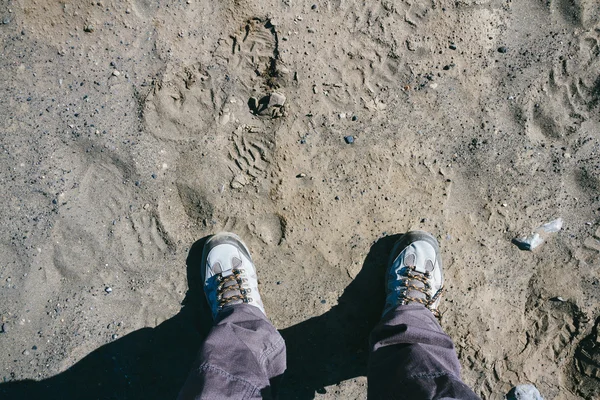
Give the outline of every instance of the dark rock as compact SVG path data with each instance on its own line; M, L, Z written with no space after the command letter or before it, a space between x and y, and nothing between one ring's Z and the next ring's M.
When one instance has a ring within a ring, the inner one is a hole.
M344 139L347 144L353 144L354 142L354 137L352 136L345 136Z
M355 115L353 116L352 116L351 120L353 121L357 121L358 119L359 118Z
M457 50L457 46L456 45L452 43L452 44L449 45L449 48L452 50Z
M498 48L498 52L503 53L507 53L508 49L507 47L503 46L502 46Z

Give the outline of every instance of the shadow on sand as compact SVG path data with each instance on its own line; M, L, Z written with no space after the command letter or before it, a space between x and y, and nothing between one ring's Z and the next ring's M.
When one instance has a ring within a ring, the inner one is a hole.
M201 343L213 323L202 290L199 268L203 245L207 237L193 244L187 259L188 292L179 313L155 328L143 328L96 349L63 373L41 381L25 380L0 384L0 399L174 399L184 382ZM280 394L281 399L314 399L315 392L324 393L327 386L360 376L366 376L369 333L378 320L383 306L383 279L386 260L392 246L399 235L382 238L372 246L360 272L344 291L336 306L322 315L281 330L287 345L288 368L284 376Z

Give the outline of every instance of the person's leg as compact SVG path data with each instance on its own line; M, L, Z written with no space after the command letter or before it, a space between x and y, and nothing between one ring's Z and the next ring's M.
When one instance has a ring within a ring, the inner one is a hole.
M371 351L368 370L368 383L369 399L479 399L460 379L460 366L451 337L445 334L430 310L420 304L408 304L400 306L385 315L372 332L370 338Z
M370 341L371 352L368 369L368 399L479 399L472 390L461 381L460 374L460 365L451 338L445 334L434 316L437 312L443 281L442 267L437 241L430 235L423 232L409 232L401 238L392 251L386 278L386 304L382 318L371 334Z
M276 397L277 384L286 368L285 344L283 338L267 319L258 291L256 273L247 248L236 235L223 233L214 236L207 241L204 249L202 270L205 283L205 293L215 319L215 323L200 350L198 358L179 395L179 399L268 399Z
M275 398L276 380L285 372L286 364L285 343L279 333L259 310L247 304L241 304L226 309L220 313L215 325L210 332L200 350L198 359L188 377L179 397L181 399L249 399Z

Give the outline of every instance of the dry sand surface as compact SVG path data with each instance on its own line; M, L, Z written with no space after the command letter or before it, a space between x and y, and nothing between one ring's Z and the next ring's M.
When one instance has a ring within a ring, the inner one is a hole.
M483 399L500 399L514 384L532 382L546 399L599 399L600 387L600 3L596 0L341 0L306 2L291 0L130 0L126 1L8 0L0 1L0 225L0 399L134 399L175 398L210 322L198 285L198 240L223 229L239 233L252 250L268 315L287 340L289 364L283 399L366 398L367 333L377 320L383 298L382 277L387 252L399 233L418 228L430 231L441 241L447 286L441 324L455 341L465 380ZM565 220L563 229L532 252L520 250L510 241L559 216Z

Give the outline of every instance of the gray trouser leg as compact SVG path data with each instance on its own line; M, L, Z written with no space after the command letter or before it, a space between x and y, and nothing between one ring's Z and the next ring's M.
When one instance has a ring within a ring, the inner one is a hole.
M179 395L179 399L267 399L275 397L276 385L286 368L286 352L283 338L262 313L256 307L245 304L242 304L223 309L200 350L198 358Z
M408 399L412 400L429 399L479 399L472 390L461 381L460 374L460 365L451 338L443 332L441 327L431 312L420 304L407 304L387 313L371 333L370 342L371 351L368 368L368 399Z

